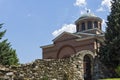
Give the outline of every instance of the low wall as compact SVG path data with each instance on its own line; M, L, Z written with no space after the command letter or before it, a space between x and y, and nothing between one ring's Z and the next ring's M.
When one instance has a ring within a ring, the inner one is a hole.
M89 53L89 51L84 51L78 54L73 55L72 57L65 59L38 59L31 63L27 64L22 64L18 66L9 66L3 67L5 66L0 66L0 80L84 80L83 63L83 57L80 56L87 53ZM103 65L102 64L99 60L98 58L94 57L93 62L94 63L90 65L93 66L92 72L94 72L90 74L92 74L92 80L96 80L109 77L110 75L109 69L108 71L107 68Z
M1 66L0 75L1 79L6 79L10 80L8 79L19 80L83 80L83 73L82 62L80 58L76 57L70 57L72 58L64 59L49 59L39 60L41 59L36 60L32 63L26 64L21 65L16 67L14 66L3 68Z

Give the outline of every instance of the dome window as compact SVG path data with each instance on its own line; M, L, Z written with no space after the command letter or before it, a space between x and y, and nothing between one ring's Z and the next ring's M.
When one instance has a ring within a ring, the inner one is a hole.
M94 23L94 28L98 28L98 22L96 20Z
M82 31L85 30L85 23L83 21L81 28Z
M79 24L77 24L77 32L79 32Z
M92 21L88 21L88 29L92 29Z

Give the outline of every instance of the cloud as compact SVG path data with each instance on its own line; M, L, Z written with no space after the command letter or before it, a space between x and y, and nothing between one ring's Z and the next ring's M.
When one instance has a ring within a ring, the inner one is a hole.
M104 19L102 19L102 30L105 31L106 27L106 20Z
M80 13L81 15L87 12L85 11L87 10L81 10Z
M106 24L106 23L105 19L102 19L102 26L105 26Z
M101 7L97 9L97 12L101 12L106 11L102 8L104 7Z
M113 0L103 0L101 3L102 6L106 6L109 10L111 7L111 1Z
M107 7L110 12L111 7L111 1L113 0L102 0L100 7L100 8L97 9L97 13L98 12L106 11L105 10Z
M79 6L77 7L85 6L87 4L86 0L76 0L76 3L75 1L74 6Z
M56 30L51 34L55 37L59 35L65 31L67 32L74 33L76 30L76 26L73 24L64 24L61 29Z

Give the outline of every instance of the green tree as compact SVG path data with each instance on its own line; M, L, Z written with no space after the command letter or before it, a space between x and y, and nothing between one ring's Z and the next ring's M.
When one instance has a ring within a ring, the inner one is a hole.
M112 5L111 7L111 11L108 17L107 18L107 23L106 21L107 26L105 34L105 38L104 45L103 44L100 48L99 56L100 54L100 59L104 64L110 68L114 69L113 70L119 65L120 65L120 0L113 0L112 2L111 0Z
M5 35L6 31L5 29L4 31L0 31L0 64L3 65L17 65L18 63L18 59L16 54L16 50L12 49L10 43L6 42L9 40L5 39L7 40L2 40L2 37ZM1 29L3 24L0 24L0 29Z

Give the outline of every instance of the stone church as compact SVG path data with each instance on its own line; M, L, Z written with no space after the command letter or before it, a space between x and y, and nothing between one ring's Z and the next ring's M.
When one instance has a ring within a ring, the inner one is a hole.
M75 22L76 28L76 32L74 33L64 32L58 36L53 40L53 44L48 45L44 46L41 47L43 52L43 59L60 59L67 58L75 54L80 53L87 50L88 51L91 53L82 53L81 56L83 61L84 73L84 80L92 80L92 66L93 60L97 54L98 51L99 53L99 48L101 44L104 40L104 32L102 30L102 19L91 13L88 12L84 14L79 17Z
M101 27L102 19L92 14L87 12L87 13L83 15L75 21L76 28L76 32L74 33L63 32L63 33L58 36L53 40L53 44L47 45L48 46L44 46L40 47L43 49L43 59L38 59L31 63L27 64L22 64L18 66L1 66L0 64L0 80L99 80L105 78L107 78L111 76L111 72L100 62L97 56L98 51L99 53L99 48L102 43L103 43L104 39L104 32L102 32Z
M41 47L43 52L43 59L51 59L66 58L83 50L89 50L93 52L95 57L96 54L99 50L99 48L102 41L103 43L104 33L101 29L102 29L101 23L102 25L102 19L99 17L98 17L91 13L87 13L85 14L84 14L79 18L75 21L76 28L76 32L74 33L64 32L58 36L53 40L53 44L48 45L44 46Z
M43 80L47 79L48 80L97 80L109 77L111 72L100 62L97 56L98 51L99 53L99 48L102 43L103 43L104 39L104 32L102 32L101 27L102 19L88 12L87 13L83 15L75 21L76 28L76 32L74 33L64 32L58 36L53 40L53 44L48 45L44 46L41 47L43 51L43 59L38 59L31 63L27 64L22 64L18 66L1 66L0 64L0 80Z

